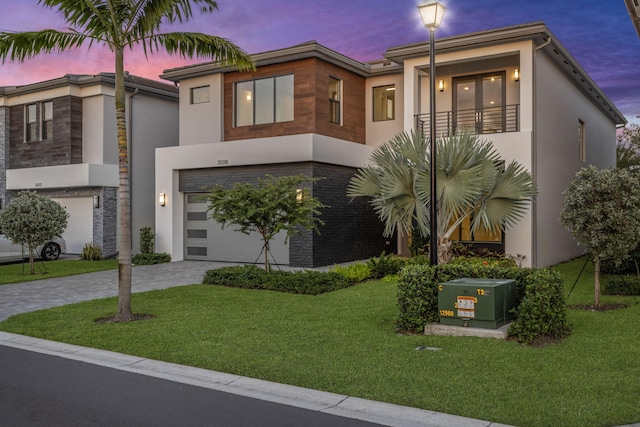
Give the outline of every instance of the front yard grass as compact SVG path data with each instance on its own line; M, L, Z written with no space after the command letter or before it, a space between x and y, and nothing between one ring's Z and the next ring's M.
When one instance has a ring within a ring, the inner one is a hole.
M309 296L201 285L186 286L132 295L134 312L155 314L154 319L124 324L97 324L93 320L111 315L116 302L111 298L18 315L0 323L1 330L273 381L370 399L520 426L604 426L639 422L640 368L640 335L637 329L640 307L632 297L605 297L604 302L629 303L628 308L598 312L569 309L572 335L562 343L540 347L529 347L510 341L488 339L396 334L394 326L397 287L391 282L371 281L342 290L317 296ZM570 304L592 304L593 274L586 272L569 299ZM577 260L557 267L567 275L567 292L584 262ZM416 351L419 346L441 348L436 351Z
M28 260L22 263L17 263L0 265L0 285L52 278L112 269L116 269L118 266L118 260L106 260L94 261L72 260L42 261L36 261L36 275L30 275L30 269Z

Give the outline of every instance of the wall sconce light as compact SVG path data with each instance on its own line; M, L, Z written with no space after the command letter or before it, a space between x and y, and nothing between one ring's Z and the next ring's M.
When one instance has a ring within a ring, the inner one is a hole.
M158 194L160 195L159 196L158 201L161 206L165 206L166 204L166 193L162 192Z
M514 74L514 79L515 81L519 81L520 77L519 73L519 69L515 69Z
M296 200L299 204L300 203L303 201L304 194L303 189L296 189Z
M93 207L95 208L99 208L100 206L100 196L98 195L94 195L93 198Z
M444 80L440 79L438 85L440 93L441 92L445 91L444 90Z

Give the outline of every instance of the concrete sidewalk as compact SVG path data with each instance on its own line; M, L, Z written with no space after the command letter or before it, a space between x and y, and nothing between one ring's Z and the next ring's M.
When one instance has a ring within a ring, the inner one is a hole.
M229 393L360 420L391 426L452 427L497 427L505 425L490 422L385 403L276 383L111 352L0 332L0 345L8 346L141 374ZM107 271L0 286L0 321L14 314L78 302L117 295L117 271ZM206 270L232 264L192 261L180 261L171 263L148 266L138 266L133 269L132 290L138 292L196 283L200 283Z

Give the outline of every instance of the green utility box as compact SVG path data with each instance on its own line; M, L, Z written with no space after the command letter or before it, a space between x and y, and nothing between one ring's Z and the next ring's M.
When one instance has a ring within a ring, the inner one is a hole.
M516 304L515 280L484 279L463 278L446 282L439 285L438 300L439 315L441 324L492 329L496 329L510 321L512 317L509 312Z

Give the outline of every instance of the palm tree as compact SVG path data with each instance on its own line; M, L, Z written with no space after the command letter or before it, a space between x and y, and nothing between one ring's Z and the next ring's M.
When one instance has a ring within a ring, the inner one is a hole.
M120 224L118 303L115 321L129 321L135 319L131 309L131 225L129 169L125 107L124 51L141 45L145 56L162 48L169 53L191 58L195 57L210 58L224 65L234 65L241 70L253 69L254 65L250 57L241 49L226 39L201 33L183 32L160 33L162 23L187 22L193 15L192 6L198 7L202 13L212 13L218 8L214 0L40 0L39 3L62 14L69 27L65 32L49 29L31 32L0 32L0 57L3 63L8 59L21 62L39 55L80 47L87 41L90 48L95 44L107 46L114 55L115 63L115 96L119 165L119 202Z
M536 192L531 175L518 163L513 161L506 167L491 142L480 140L476 135L460 134L450 137L437 139L436 177L438 241L438 263L448 263L452 258L450 236L462 222L469 217L472 232L485 231L496 234L515 224L523 215ZM401 234L416 231L423 236L429 235L430 211L430 176L429 143L420 132L402 132L374 151L371 157L371 163L358 171L351 180L347 192L348 197L371 197L371 204L385 226L384 236L390 237L397 229Z

